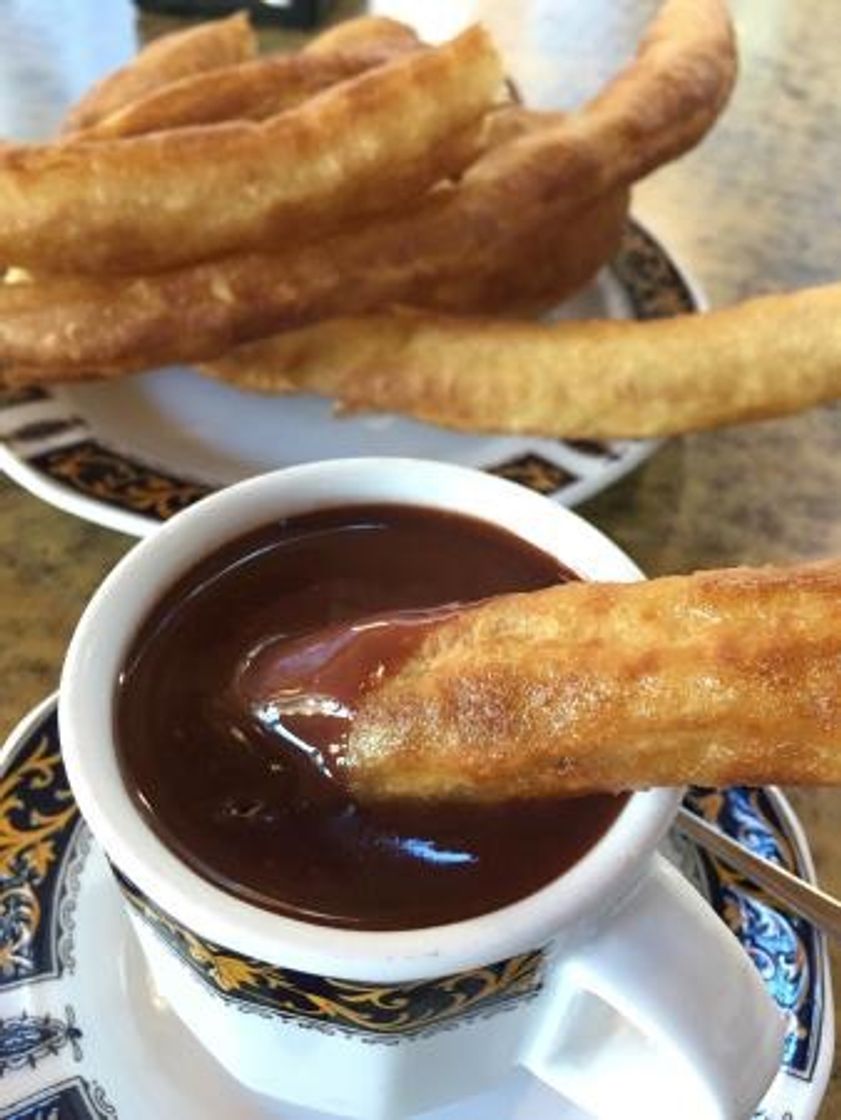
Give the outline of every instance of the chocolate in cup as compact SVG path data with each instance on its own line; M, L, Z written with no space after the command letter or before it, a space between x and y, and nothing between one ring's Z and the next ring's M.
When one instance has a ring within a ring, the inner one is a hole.
M359 805L347 785L342 748L364 689L395 668L431 628L476 601L512 591L528 591L576 578L557 559L483 520L413 506L367 505L330 509L272 522L221 546L177 580L148 614L120 672L115 735L125 783L156 834L196 872L242 899L294 918L341 928L398 930L440 925L490 912L532 893L569 869L614 822L627 798L605 795L482 804L405 799Z

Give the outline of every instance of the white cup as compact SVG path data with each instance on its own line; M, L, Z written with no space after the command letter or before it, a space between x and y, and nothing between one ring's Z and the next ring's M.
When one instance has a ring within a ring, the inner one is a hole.
M121 779L113 737L115 685L129 646L143 618L178 577L223 543L278 517L366 502L408 504L468 514L506 529L552 555L585 579L631 581L642 577L621 550L575 514L513 483L464 468L413 460L354 459L304 465L251 479L201 501L136 546L106 579L91 601L72 640L62 679L59 715L66 768L81 810L115 869L155 984L184 1023L241 1083L261 1094L326 1112L372 1120L405 1117L487 1089L518 1065L525 1067L586 1113L607 1120L644 1116L649 1120L734 1120L749 1116L779 1067L784 1025L755 968L730 932L691 886L655 852L679 805L681 790L658 789L634 795L599 842L570 871L519 902L468 920L421 930L370 932L324 928L264 911L227 894L193 872L157 838L139 814Z

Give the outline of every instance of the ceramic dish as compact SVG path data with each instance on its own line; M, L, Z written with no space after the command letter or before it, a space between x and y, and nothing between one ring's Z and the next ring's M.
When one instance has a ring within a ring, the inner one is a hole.
M485 469L513 479L570 506L594 495L639 465L655 450L655 441L565 442L557 440L464 435L394 416L370 415L337 420L331 413L331 402L308 396L280 398L245 393L184 368L170 368L112 382L0 392L0 468L41 498L81 517L138 536L217 487L278 467L325 458L362 455L394 455L451 461ZM629 223L619 255L586 291L564 305L557 317L632 317L643 319L702 309L704 298L659 242L637 223Z
M104 856L92 841L66 786L53 697L26 717L11 736L0 759L0 1118L7 1120L147 1120L151 1117L176 1117L183 1120L328 1120L309 1112L276 1106L249 1094L233 1081L180 1025L161 994L152 990ZM827 954L823 939L806 921L782 913L766 896L685 840L672 839L667 853L698 887L744 945L790 1023L782 1066L754 1120L813 1120L828 1083L833 1053L833 1016ZM688 804L747 846L811 879L813 868L803 832L779 791L737 789L725 792L692 791ZM580 1120L580 1116L549 1090L524 1074L509 1078L496 1091L424 1116L427 1120Z

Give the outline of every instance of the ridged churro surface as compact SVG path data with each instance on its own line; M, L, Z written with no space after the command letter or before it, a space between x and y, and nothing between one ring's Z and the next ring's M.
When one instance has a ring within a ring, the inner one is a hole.
M496 599L438 627L395 674L364 696L348 743L348 769L359 796L498 799L695 784L710 786L777 783L821 785L841 783L841 562L783 569L733 569L662 578L634 584L571 583L556 588Z

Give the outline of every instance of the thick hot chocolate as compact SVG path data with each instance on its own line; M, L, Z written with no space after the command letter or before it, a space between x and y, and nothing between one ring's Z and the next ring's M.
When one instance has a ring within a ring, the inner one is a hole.
M494 526L470 518L406 506L377 505L322 511L265 525L215 551L182 577L153 609L127 656L117 699L117 742L125 782L152 828L193 869L232 894L271 910L318 924L369 929L417 928L467 918L515 901L564 872L594 844L619 813L625 798L609 796L491 805L404 803L360 806L351 799L341 778L341 744L358 688L410 648L417 635L448 611L492 595L540 588L574 577L554 559ZM365 643L348 642L351 624L366 630Z

